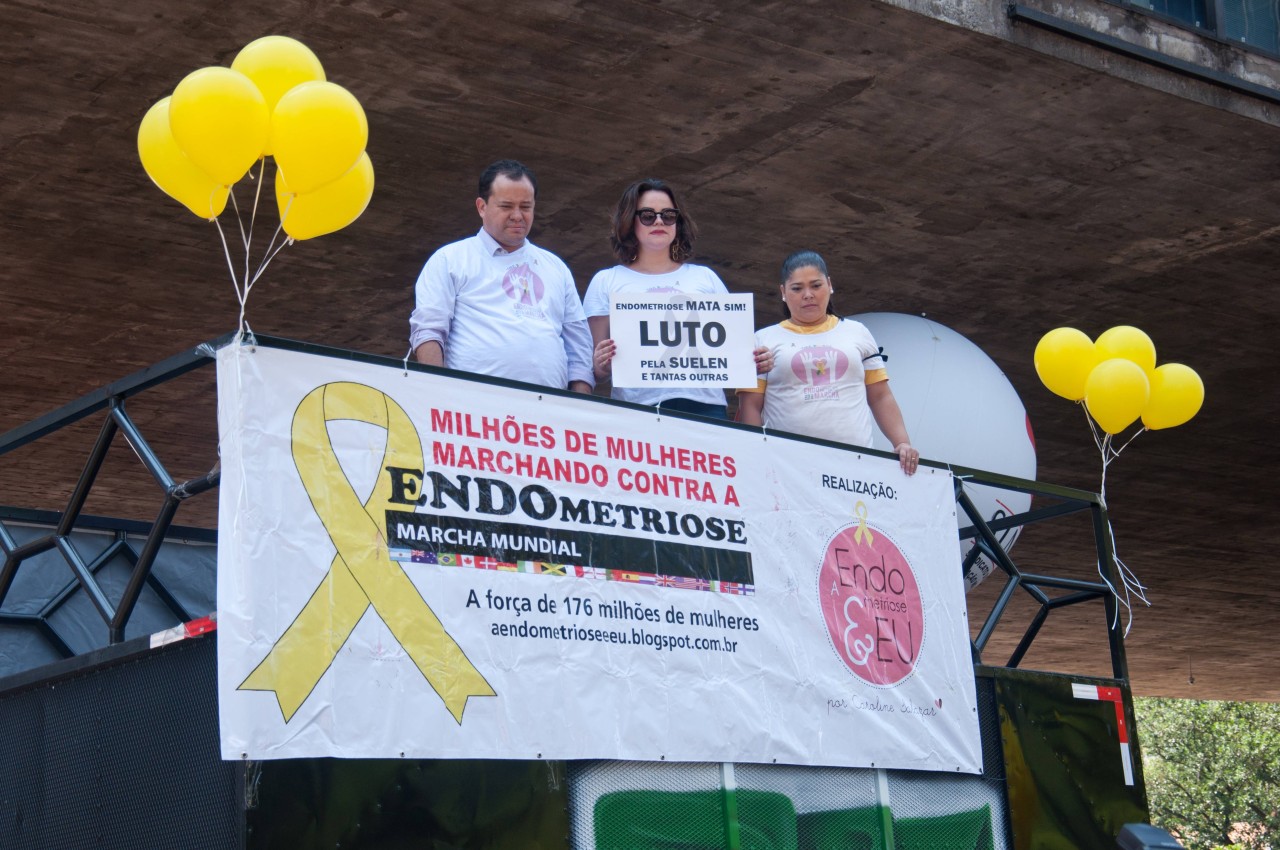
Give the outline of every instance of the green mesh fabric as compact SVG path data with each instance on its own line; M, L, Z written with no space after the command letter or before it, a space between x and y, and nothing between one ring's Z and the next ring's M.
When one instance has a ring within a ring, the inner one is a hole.
M727 793L720 791L673 792L637 790L610 793L599 797L594 813L597 850L732 850L726 829ZM881 808L874 806L797 814L790 799L778 793L738 789L735 793L740 850L884 850ZM894 819L894 850L993 850L990 807L984 807L948 815Z
M725 850L729 847L726 828L726 795L721 791L668 792L658 791L624 791L603 795L597 802L594 815L597 850ZM735 794L738 810L738 828L741 850L797 850L797 817L791 801L783 794L739 789Z
M988 805L978 809L947 815L927 817L894 819L895 840L895 850L992 850L991 815Z
M800 815L798 819L799 850L878 850L883 848L882 807L870 806L851 809L815 812Z

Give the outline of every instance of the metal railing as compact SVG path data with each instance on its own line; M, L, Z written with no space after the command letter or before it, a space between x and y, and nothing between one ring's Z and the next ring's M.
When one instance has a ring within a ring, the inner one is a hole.
M74 580L33 614L0 613L0 624L30 626L39 631L64 658L74 654L49 623L49 616L64 604L77 587L83 591L108 628L109 642L123 642L125 630L145 585L150 585L176 614L188 615L163 585L151 576L152 567L182 502L217 486L219 475L217 467L196 478L180 482L173 479L131 417L125 404L129 398L213 362L216 348L228 340L228 336L197 347L109 385L36 420L0 436L0 457L104 410L107 415L64 509L54 514L8 512L11 519L52 520L53 530L19 546L10 530L0 522L0 546L5 556L0 571L0 609L5 603L20 567L32 558L55 549L69 567ZM117 434L121 434L162 492L155 520L145 528L146 537L139 551L132 548L123 525L115 525L116 540L93 560L84 559L70 536L78 526L100 528L113 525L96 519L86 523L83 508ZM96 576L104 565L119 555L132 562L129 578L119 598L113 603Z
M1005 574L1005 583L973 642L974 662L983 663L982 654L1018 591L1026 593L1039 607L1004 667L1018 667L1052 612L1069 606L1101 599L1105 608L1109 649L1113 676L1127 681L1128 675L1121 631L1118 627L1118 600L1114 589L1119 583L1106 513L1100 498L1092 493L952 466L955 475L957 505L972 524L959 530L960 540L974 538L974 543L962 561L962 572L967 574L980 554L990 558ZM1026 572L1020 569L996 533L1084 512L1090 516L1099 573L1098 581ZM964 491L965 482L984 484L1055 500L1056 504L987 522ZM1067 591L1061 595L1050 595L1050 590Z
M20 568L33 557L55 550L67 564L73 578L35 614L0 613L0 624L28 626L38 630L63 657L75 654L49 625L48 617L78 589L83 591L108 628L110 643L121 643L144 586L150 586L177 617L191 618L151 572L162 543L179 529L172 524L182 502L219 485L219 467L188 481L174 481L126 409L129 398L215 362L216 350L233 340L229 333L109 385L0 437L0 462L9 453L104 410L104 421L65 508L53 513L0 508L0 548L5 556L0 572L0 610L4 607ZM1094 493L923 460L924 464L953 471L957 506L972 524L959 529L959 540L975 540L959 566L966 574L980 555L989 559L1003 572L1005 584L971 644L975 663L985 663L981 657L1019 590L1028 595L1039 608L1004 667L1018 667L1053 611L1069 606L1101 599L1105 607L1109 649L1114 678L1128 680L1121 633L1115 626L1118 603L1111 586L1117 586L1117 573L1104 506ZM1022 571L1000 539L1000 533L1080 513L1090 514L1099 574L1097 581ZM151 524L87 516L82 511L116 435L121 434L158 487L160 505ZM970 483L1025 493L1054 504L989 521L984 519L965 490ZM438 371L419 364L284 339L258 336L255 344L418 371ZM111 529L118 538L98 556L87 562L70 537L76 529ZM96 577L103 564L120 555L132 564L123 592L113 602ZM4 523L6 519L53 526L50 532L20 545ZM509 381L448 372L478 383L523 386ZM213 539L213 533L180 528L181 536ZM127 535L145 535L144 543L135 551ZM637 406L596 397L596 403L632 407ZM756 430L736 423L715 423L721 427ZM858 451L884 457L895 456L870 449Z

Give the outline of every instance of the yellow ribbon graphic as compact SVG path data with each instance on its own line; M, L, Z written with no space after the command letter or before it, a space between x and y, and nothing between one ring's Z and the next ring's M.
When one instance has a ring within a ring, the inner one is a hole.
M460 725L468 697L497 695L449 634L398 563L391 560L383 528L391 487L389 476L379 475L369 499L362 504L341 466L328 435L327 422L338 420L360 421L386 428L387 444L379 470L391 466L424 469L420 438L408 415L394 400L374 388L340 381L315 388L300 402L292 426L292 454L307 495L337 550L327 574L304 607L240 689L274 691L286 723L310 695L367 609L372 606Z
M858 521L858 527L855 531L854 536L855 543L862 544L864 535L867 546L873 543L873 535L867 524L868 511L864 502L858 501L855 506L855 511Z

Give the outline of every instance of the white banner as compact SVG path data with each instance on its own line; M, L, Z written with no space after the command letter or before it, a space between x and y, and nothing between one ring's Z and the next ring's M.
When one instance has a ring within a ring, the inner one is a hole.
M753 298L752 294L691 294L679 292L650 292L610 295L610 335L618 347L611 367L613 385L621 387L682 387L699 386L731 388L756 386Z
M956 543L951 475L931 468L906 478L894 461L731 427L626 409L607 403L264 347L232 345L219 351L220 484L218 614L221 751L225 759L294 757L571 759L592 758L859 766L978 772L981 765L974 681Z

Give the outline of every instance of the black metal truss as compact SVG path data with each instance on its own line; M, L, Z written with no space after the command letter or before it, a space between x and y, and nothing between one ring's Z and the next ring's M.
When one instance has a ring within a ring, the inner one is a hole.
M150 572L165 537L177 532L188 538L210 535L197 529L178 529L172 524L178 508L187 499L218 486L219 467L197 478L175 483L127 412L126 399L215 361L217 349L233 341L230 333L118 381L0 437L0 456L105 409L105 420L66 507L59 513L7 510L7 516L40 520L54 528L50 533L20 545L0 520L0 545L5 557L0 572L0 607L4 604L21 564L35 556L55 549L68 565L73 579L34 615L0 614L0 623L23 624L38 629L61 654L72 655L65 641L50 627L48 618L78 589L83 590L108 627L110 643L120 643L144 586L150 586L174 615L187 620L191 616ZM976 539L959 566L964 574L981 555L991 559L1005 573L1005 584L971 645L975 663L983 663L981 656L1018 589L1030 595L1039 608L1005 667L1018 667L1054 609L1101 599L1105 608L1110 655L1115 678L1128 679L1122 638L1116 624L1118 576L1103 504L1096 494L977 470L922 461L922 465L948 468L954 473L956 504L973 525L959 529L959 540ZM1085 511L1091 513L1098 567L1106 581L1089 581L1021 571L996 533ZM82 515L83 507L115 436L121 433L162 493L156 519L149 525ZM252 344L418 371L447 373L479 383L529 388L523 384L280 338L258 336ZM964 491L969 482L1050 498L1058 503L987 522ZM70 537L76 528L112 528L118 537L104 552L87 564ZM97 581L96 574L112 558L122 556L131 562L130 576L120 598L112 602ZM135 550L126 538L127 531L146 536L140 549ZM596 398L598 403L639 409L637 405ZM895 455L861 448L859 452L890 458ZM721 423L722 427L756 430L736 423ZM685 418L692 414L663 411L663 415ZM539 389L538 393L556 395L565 391ZM1067 591L1054 597L1047 590Z

